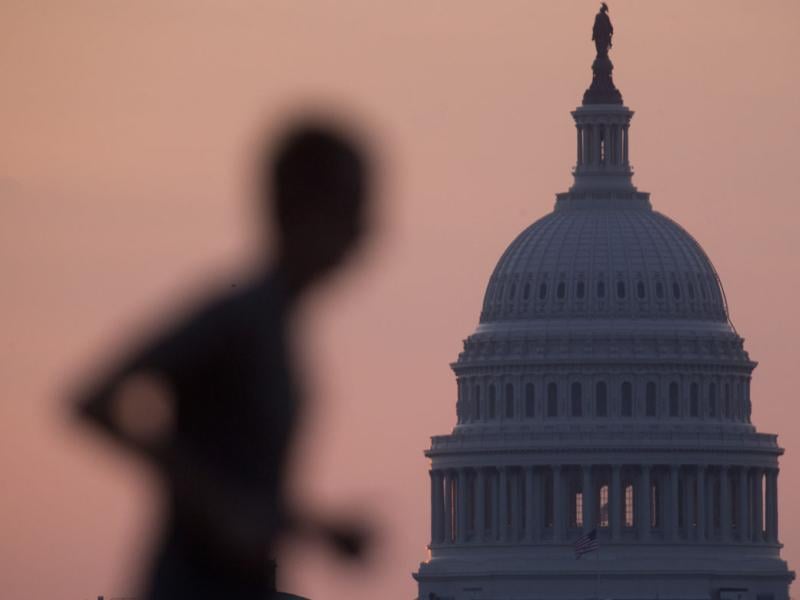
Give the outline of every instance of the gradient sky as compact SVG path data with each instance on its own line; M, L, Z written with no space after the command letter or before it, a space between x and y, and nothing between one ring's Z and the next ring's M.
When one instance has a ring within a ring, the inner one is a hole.
M159 503L147 472L71 426L64 401L65 387L133 331L157 321L231 270L243 270L260 244L247 170L256 133L299 106L324 105L356 117L378 146L384 175L375 232L357 266L310 306L306 362L315 372L308 386L315 401L304 426L297 493L316 505L371 514L382 530L380 549L368 569L344 567L318 548L291 546L283 566L285 587L316 599L414 598L412 571L427 554L429 501L427 463L422 453L432 434L448 432L454 423L455 383L448 366L477 322L484 286L499 255L520 230L552 209L554 194L569 187L575 137L570 114L590 81L591 24L599 2L416 0L392 3L371 1L57 1L5 0L0 7L0 273L3 277L0 326L0 595L14 600L133 595ZM800 328L797 226L800 182L800 3L793 1L618 1L613 2L615 81L633 110L631 153L638 189L651 192L655 208L676 219L702 243L723 279L734 323L759 366L753 380L754 421L762 431L777 432L785 449L780 486L783 554L796 569L800 564L800 410L795 399Z

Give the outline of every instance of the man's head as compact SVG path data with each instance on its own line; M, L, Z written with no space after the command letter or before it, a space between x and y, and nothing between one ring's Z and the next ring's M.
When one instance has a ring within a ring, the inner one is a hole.
M600 11L603 12L608 12L608 7L606 3L604 2L602 2Z
M365 227L365 211L369 193L369 168L366 157L360 147L343 133L328 125L317 123L302 123L290 129L263 157L262 201L266 202L276 227L278 264L295 287L302 287L317 280L340 263L361 238Z

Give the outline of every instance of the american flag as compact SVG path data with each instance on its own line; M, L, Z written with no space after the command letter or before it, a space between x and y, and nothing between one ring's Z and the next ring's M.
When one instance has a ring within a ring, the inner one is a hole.
M582 555L599 549L599 543L597 539L597 530L595 528L579 537L575 542L574 548L576 559L580 559Z

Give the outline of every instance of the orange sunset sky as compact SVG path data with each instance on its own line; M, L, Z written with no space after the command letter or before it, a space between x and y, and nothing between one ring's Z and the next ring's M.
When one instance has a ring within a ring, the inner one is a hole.
M307 385L313 402L303 426L295 493L311 505L370 515L380 530L379 547L369 566L343 566L317 547L290 545L282 565L282 587L317 599L413 599L412 572L427 555L429 502L427 463L422 453L432 434L448 432L455 422L455 380L448 366L477 322L484 286L501 251L521 229L553 208L554 194L570 186L576 136L570 112L591 80L591 24L600 2L511 0L162 1L4 0L0 6L0 424L0 598L81 600L135 594L159 502L148 473L70 423L64 397L67 386L132 333L248 267L261 242L247 163L259 132L301 106L329 106L357 122L377 147L383 174L373 234L354 267L309 305L304 361L314 373ZM793 0L609 1L614 27L614 79L633 111L631 154L638 189L651 192L654 207L677 220L702 243L723 280L734 323L755 361L753 420L761 431L776 432L785 449L780 485L781 529L785 559L800 567L800 411L796 399L800 329L797 227L800 216L800 2Z

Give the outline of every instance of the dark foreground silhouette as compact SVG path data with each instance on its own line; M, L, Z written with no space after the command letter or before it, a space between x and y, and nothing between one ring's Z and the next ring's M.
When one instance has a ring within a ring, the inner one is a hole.
M148 599L254 599L288 597L275 593L274 545L277 537L287 532L322 538L346 556L359 556L363 537L358 528L336 523L326 523L292 511L283 495L287 456L301 404L291 358L288 326L299 300L318 281L341 264L363 235L369 178L367 160L357 144L328 126L306 124L295 128L264 155L260 177L265 220L274 222L278 234L276 260L251 282L213 300L130 355L77 398L79 414L156 467L166 486L169 502L166 523L154 561L147 594Z

